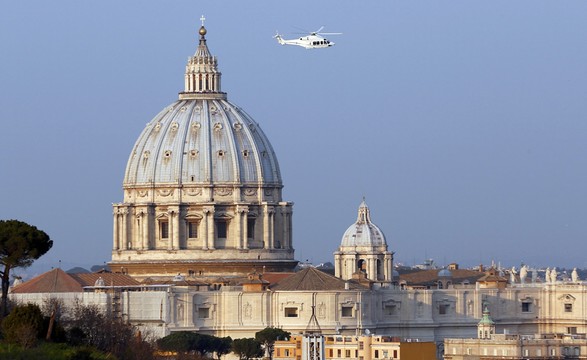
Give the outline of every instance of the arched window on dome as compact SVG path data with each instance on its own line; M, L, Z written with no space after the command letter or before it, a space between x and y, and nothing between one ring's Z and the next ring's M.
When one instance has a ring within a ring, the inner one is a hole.
M357 267L358 271L365 273L366 273L367 269L367 262L363 259L359 259L357 263Z

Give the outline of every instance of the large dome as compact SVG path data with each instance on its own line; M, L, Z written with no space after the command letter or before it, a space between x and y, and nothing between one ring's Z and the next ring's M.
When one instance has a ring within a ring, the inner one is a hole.
M179 99L164 109L149 122L134 145L128 161L123 182L124 202L114 204L113 246L111 267L114 271L128 273L139 278L183 276L212 279L244 276L254 268L268 271L291 271L296 265L291 235L293 203L282 200L282 181L276 156L267 138L256 122L240 108L227 100L227 94L221 91L221 78L216 57L211 55L206 44L206 30L202 23L198 47L194 55L189 58L185 73L185 90L179 94Z
M126 169L123 187L136 186L150 186L158 184L191 185L214 184L264 186L281 186L281 177L276 156L267 138L256 122L241 109L225 99L191 99L179 100L164 109L148 124L139 137L131 153Z

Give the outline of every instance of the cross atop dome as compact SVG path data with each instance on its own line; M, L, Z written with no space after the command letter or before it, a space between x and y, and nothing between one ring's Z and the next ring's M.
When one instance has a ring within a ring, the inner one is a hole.
M203 14L200 19L202 24L202 27L204 27L204 23L206 19Z

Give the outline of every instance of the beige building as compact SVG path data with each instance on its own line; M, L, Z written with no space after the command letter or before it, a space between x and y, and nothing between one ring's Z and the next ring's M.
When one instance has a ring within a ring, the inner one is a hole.
M504 334L495 334L495 324L489 315L489 311L485 310L482 318L478 325L478 339L445 339L444 346L444 360L503 359L587 359L587 339L585 334L576 334L576 328L570 327L563 333L537 334L526 335L516 334L507 334L506 330Z
M308 334L304 335L294 335L286 340L276 341L273 358L283 360L294 360L351 359L364 360L385 359L418 360L436 359L436 344L432 342L423 342L416 339L403 340L387 336L373 335L348 336L336 335L317 335Z

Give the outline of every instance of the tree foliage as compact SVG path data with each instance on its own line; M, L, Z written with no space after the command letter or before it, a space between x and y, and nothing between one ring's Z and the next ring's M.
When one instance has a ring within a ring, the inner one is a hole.
M2 330L4 337L9 343L13 343L21 345L24 348L29 348L35 345L39 337L42 336L43 326L43 315L39 307L33 304L28 304L15 307L7 317L2 321Z
M0 265L4 266L0 274L2 281L2 299L0 313L2 317L7 315L7 296L10 283L10 270L17 267L28 267L37 259L46 253L51 249L53 242L46 233L27 223L16 220L0 220Z
M231 352L233 342L231 337L214 337L212 340L210 350L215 353L219 360L222 356Z
M232 343L232 339L228 337L221 338L209 335L186 331L182 331L178 332L174 332L169 335L158 340L157 345L160 350L167 351L177 352L181 354L188 354L194 352L203 357L207 354L215 353L218 358L230 352Z
M272 359L275 341L287 338L292 334L279 328L271 327L267 327L260 331L255 334L255 339L261 343L263 347L267 352L270 359Z
M174 332L162 338L157 341L157 345L160 350L167 351L171 351L181 353L189 353L195 349L196 337L197 337L196 333L187 331L181 331L179 332Z
M253 338L242 338L240 339L234 339L232 346L232 351L242 360L248 360L252 358L261 357L263 354L263 350L261 346L260 342Z
M86 345L94 347L101 351L114 354L117 358L122 360L143 359L149 359L152 355L151 346L140 338L133 327L129 324L121 320L101 311L97 306L76 304L73 310L73 315L67 324L68 330L68 343L76 345Z

